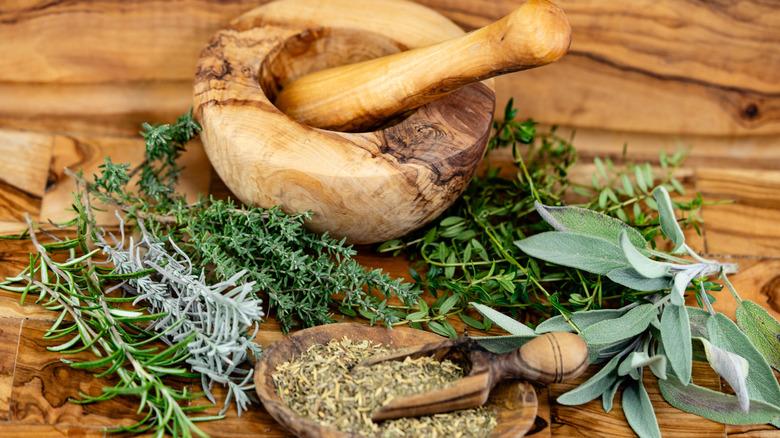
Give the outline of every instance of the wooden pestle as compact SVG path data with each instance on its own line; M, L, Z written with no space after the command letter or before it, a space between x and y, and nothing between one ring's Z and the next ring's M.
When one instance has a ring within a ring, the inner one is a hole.
M385 121L435 100L465 85L506 73L537 67L556 61L566 53L570 44L570 26L562 10L549 0L527 0L524 4L507 16L487 26L460 37L430 46L406 51L364 62L327 69L307 75L284 85L275 102L277 107L299 122L324 129L357 132L375 128Z

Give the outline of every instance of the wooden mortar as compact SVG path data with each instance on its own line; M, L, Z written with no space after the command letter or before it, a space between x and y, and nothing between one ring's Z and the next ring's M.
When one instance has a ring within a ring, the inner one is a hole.
M490 132L495 99L491 81L471 83L460 88L443 86L440 94L430 90L430 77L422 84L426 87L408 108L419 106L396 124L368 132L348 133L315 128L296 121L273 105L281 89L310 73L429 46L463 36L463 31L443 16L423 6L402 0L372 0L369 4L354 0L279 0L245 13L213 37L199 59L194 88L194 115L203 127L201 138L212 165L231 191L244 203L264 207L280 205L287 212L312 211L309 229L332 234L358 244L373 243L398 237L426 224L450 206L466 187L481 160ZM329 112L360 111L365 119L402 114L406 104L393 93L390 106L364 107L342 76L315 82L344 96L351 94L353 104ZM486 37L502 38L496 31L471 35L432 57L469 57ZM459 87L478 78L470 77L486 69L507 69L480 57L480 64L452 83ZM527 9L559 20L558 11L545 0L529 0ZM548 63L568 48L568 23L554 57L541 50L533 56ZM412 64L420 77L425 65L395 57L391 64L400 72ZM394 90L407 88L401 73L386 76L385 83L399 77ZM381 63L361 69L361 78L384 68ZM368 100L382 99L383 93L366 93ZM468 47L469 53L451 53L454 47ZM328 117L328 107L319 106L313 110ZM298 93L293 101L307 103ZM509 22L495 28L501 30L515 22ZM538 60L518 69L541 64ZM534 27L525 33L537 34ZM432 61L428 55L417 58Z
M256 364L254 379L256 390L265 408L273 418L296 436L311 438L345 438L352 435L319 424L309 419L301 417L291 410L278 395L272 379L273 372L279 364L286 362L303 353L312 345L327 343L332 340L346 337L355 340L368 340L399 349L426 343L442 341L444 338L429 332L403 327L390 329L353 323L339 323L320 326L298 331L275 343L265 351ZM521 437L533 426L537 411L537 399L534 389L529 383L521 381L506 381L498 385L491 394L487 405L496 410L497 424L490 434L490 438L500 438Z

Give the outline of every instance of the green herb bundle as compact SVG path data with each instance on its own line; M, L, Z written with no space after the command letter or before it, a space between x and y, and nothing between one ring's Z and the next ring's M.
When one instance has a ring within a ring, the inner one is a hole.
M263 315L263 296L285 331L297 325L308 326L330 322L333 308L355 309L371 320L391 324L399 318L386 302L391 295L407 303L416 302L419 293L409 284L390 278L379 270L366 270L353 259L356 251L342 241L304 229L308 214L288 215L277 208L267 209L234 205L233 201L202 198L192 204L174 190L182 168L176 163L187 142L201 129L188 113L171 125L144 125L142 134L146 143L145 160L135 168L106 159L91 183L80 174L68 172L77 182L73 220L60 225L76 236L63 240L29 222L29 231L15 238L30 238L35 248L28 267L18 275L0 282L0 288L21 293L23 302L28 294L38 294L38 303L59 314L45 338L65 340L51 350L65 355L89 351L96 359L83 362L65 360L75 368L95 371L97 377L113 377L118 382L98 395L83 394L74 402L90 404L120 396L137 398L140 421L115 431L180 436L205 435L194 423L221 418L233 400L240 415L253 400L252 368L247 358L261 353L253 339ZM187 386L199 381L206 397L215 403L214 385L226 387L222 412L215 416L193 416L211 405L193 403L204 394L190 392ZM116 235L96 225L93 212L105 208L114 209L120 222Z
M533 121L516 121L517 112L511 101L507 104L503 121L494 122L494 134L489 143L489 150L510 148L513 161L509 168L490 167L481 175L475 177L463 195L444 215L429 226L408 237L386 242L379 247L380 252L404 254L414 261L412 276L421 287L436 297L432 306L421 301L417 306L398 309L406 311L405 322L417 328L423 325L444 336L455 336L455 331L446 318L456 315L467 325L480 330L490 328L490 321L477 319L467 313L469 302L483 303L519 318L537 320L572 311L617 307L641 298L646 292L627 290L622 286L607 282L600 276L562 266L544 266L514 245L515 241L547 230L548 226L537 213L534 204L557 205L571 198L584 208L624 220L631 218L630 224L639 229L640 237L652 241L661 228L656 213L658 208L650 192L655 184L665 185L681 194L684 190L674 174L685 158L682 152L659 156L662 167L661 175L655 175L647 163L630 163L621 168L608 159L595 159L597 170L588 186L571 181L569 175L577 160L576 151L570 140L559 136L554 129L549 133L539 134ZM703 201L698 195L691 200L677 205L688 212L684 225L698 226L698 210Z
M575 207L549 207L537 203L537 211L553 229L514 242L522 251L547 263L561 265L602 276L629 289L650 292L640 300L620 308L565 313L542 322L534 330L492 309L475 303L477 310L513 335L480 340L486 348L506 350L516 348L536 335L552 331L577 331L588 344L592 362L602 363L600 371L576 388L560 396L556 402L575 406L601 397L605 411L611 410L616 392L623 387L622 404L628 422L640 437L658 437L660 433L652 406L643 382L643 373L646 368L657 377L662 395L672 406L725 424L752 424L769 423L780 428L780 387L770 367L780 369L777 352L780 347L780 324L758 305L741 298L726 276L736 270L736 266L703 258L686 244L684 235L675 218L673 204L665 188L659 185L652 193L659 208L662 233L675 245L672 252L687 255L684 259L675 255L653 250L637 230L618 220L593 211ZM736 324L723 314L713 310L707 284L710 277L718 277L727 287L739 304ZM735 395L716 392L693 383L691 377L693 360L706 361L732 388ZM686 293L694 295L703 308L685 306Z

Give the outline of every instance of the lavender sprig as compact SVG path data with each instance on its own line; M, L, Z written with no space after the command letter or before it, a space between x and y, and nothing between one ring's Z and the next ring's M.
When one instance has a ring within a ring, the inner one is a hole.
M253 369L245 366L250 354L256 357L261 353L260 347L252 341L263 317L262 300L255 295L255 282L238 283L247 271L238 272L226 281L210 285L206 283L203 270L195 272L188 256L171 240L165 243L149 232L140 218L137 223L142 235L138 241L124 233L124 224L120 216L120 238L111 235L114 244L109 243L102 234L98 234L96 243L114 265L116 274L129 274L151 269L154 273L125 281L124 290L137 296L133 303L146 302L151 312L165 314L151 324L150 329L166 333L161 339L173 345L192 335L192 339L187 346L189 355L186 361L194 372L200 373L204 392L212 402L217 403L211 390L216 383L226 386L227 392L221 414L227 410L234 398L239 416L251 403L250 394L254 386L252 382Z

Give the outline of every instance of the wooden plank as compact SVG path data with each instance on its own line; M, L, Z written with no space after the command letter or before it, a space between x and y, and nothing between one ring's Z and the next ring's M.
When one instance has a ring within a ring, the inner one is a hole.
M547 123L628 131L731 135L763 132L774 133L780 129L780 90L777 65L780 60L780 11L773 4L760 1L739 2L739 7L728 2L667 1L609 2L594 0L560 0L572 25L573 41L569 55L556 64L508 76L497 82L499 98L514 96L519 104L537 119ZM458 23L469 28L482 26L509 12L517 3L511 0L419 0L424 4L437 8ZM758 69L754 59L766 60Z
M19 343L23 319L0 317L0 420L5 421L10 420L10 414L11 392Z
M80 84L38 83L34 84L18 83L0 83L0 127L17 130L34 130L52 133L76 132L102 136L137 136L142 122L159 123L169 123L192 106L192 79L187 80L142 82Z
M698 168L696 172L696 187L708 201L733 201L725 204L704 206L703 216L707 226L705 232L708 253L713 254L743 255L761 257L780 257L780 229L777 225L780 221L780 171L771 171L744 169L720 169Z
M226 2L203 0L172 2L164 0L146 0L130 2L115 0L97 2L67 1L33 2L22 0L4 1L0 9L0 39L4 55L0 61L0 82L98 83L116 81L134 81L180 79L192 79L197 56L215 30L227 24L230 19L262 2L255 0L241 0Z
M26 438L101 438L106 435L101 428L87 428L75 426L47 425L40 425L16 423L11 422L9 423L0 423L0 434L5 437Z
M780 10L761 0L741 1L737 7L728 2L656 1L643 0L640 7L634 3L564 0L560 2L572 22L574 38L571 52L562 62L536 70L511 75L498 81L499 102L513 95L526 113L546 123L626 131L682 134L731 135L773 134L780 130ZM252 1L220 2L213 0L186 0L174 3L152 0L125 3L115 0L96 3L54 1L42 6L15 0L0 5L0 47L5 55L0 63L0 81L8 84L51 83L103 84L114 81L190 81L197 56L211 34L234 17L258 4ZM420 0L468 28L484 25L510 11L518 2L511 0ZM33 106L47 98L38 97L26 105L17 98L35 86L24 85L20 91L0 90L0 95L14 96L13 106ZM21 119L0 110L0 120L11 126L22 126L20 120L34 113L22 112ZM68 110L56 110L34 124L56 127L58 115ZM160 100L150 99L143 110L153 115ZM97 105L90 112L112 118ZM82 47L90 47L90 57L81 56ZM182 91L175 100L180 103L187 95Z
M29 213L37 219L47 180L52 143L51 136L39 134L0 130L0 153L4 158L0 163L0 221L7 222L17 222L22 220L25 212Z
M129 163L136 165L143 160L144 144L142 139L109 137L79 137L58 135L53 138L54 143L52 157L51 174L46 193L43 198L40 216L43 220L50 219L54 221L66 220L72 216L68 211L72 201L72 193L75 188L75 182L64 173L64 168L82 169L87 177L99 172L99 166L104 162L104 158L110 156L114 163ZM177 189L194 202L198 195L206 193L210 183L210 166L199 140L190 143L180 162L184 169ZM112 212L95 215L99 223L116 223Z
M606 436L615 437L634 437L635 435L625 420L620 403L621 391L615 396L613 410L609 413L605 413L600 398L580 406L567 406L551 403L552 416L554 421L553 436L578 437ZM644 382L659 422L659 426L665 437L724 437L725 426L676 409L663 400L654 376L646 374ZM694 373L696 383L715 390L720 388L719 377L705 364L695 362ZM592 367L585 375L570 383L550 385L551 401L580 384L596 372L597 367Z

